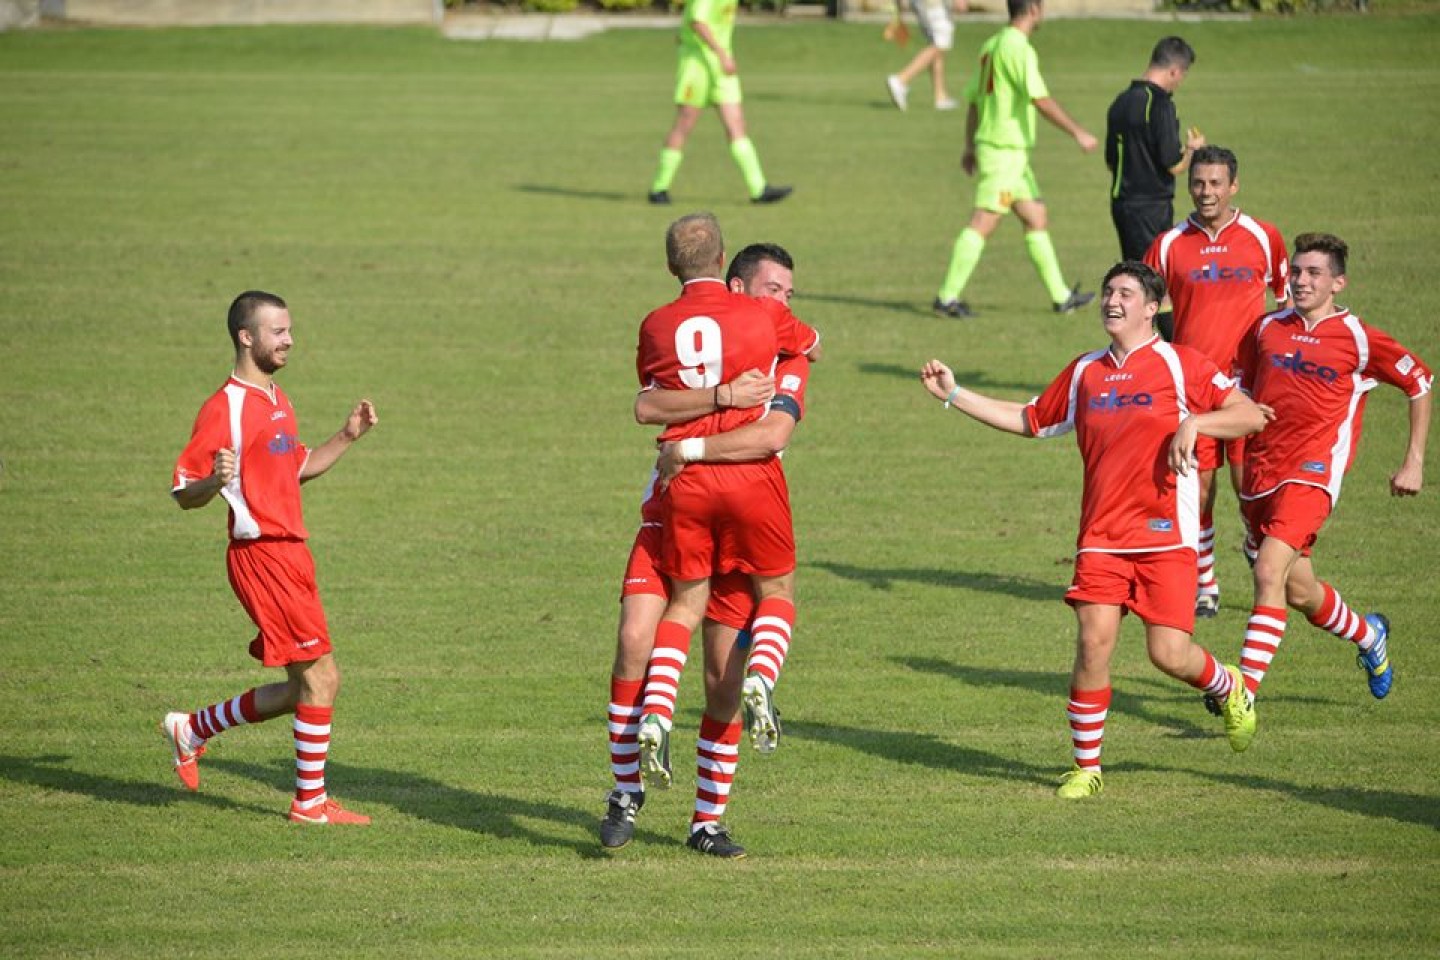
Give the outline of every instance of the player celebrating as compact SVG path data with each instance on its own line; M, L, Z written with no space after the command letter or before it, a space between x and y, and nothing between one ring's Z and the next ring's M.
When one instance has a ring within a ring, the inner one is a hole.
M669 188L681 164L686 141L705 106L715 106L724 125L733 160L740 169L753 203L776 203L791 194L793 187L767 185L755 147L746 132L738 70L731 46L737 0L685 0L679 37L679 59L675 92L677 114L660 155L659 166L648 195L650 204L670 204Z
M1371 326L1334 301L1346 289L1348 248L1340 238L1320 232L1297 236L1289 276L1293 307L1264 316L1241 342L1237 363L1242 385L1258 403L1274 409L1274 424L1247 444L1242 505L1259 548L1254 568L1255 602L1245 635L1241 664L1250 693L1257 691L1284 636L1287 603L1318 627L1355 644L1373 697L1386 697L1395 676L1386 651L1390 624L1382 614L1356 615L1332 586L1316 578L1310 554L1319 532L1334 507L1360 439L1367 394L1382 381L1400 389L1409 397L1409 437L1404 459L1390 481L1392 496L1414 496L1420 492L1432 402L1433 373L1422 361L1386 333Z
M609 711L611 761L615 782L601 827L602 845L610 850L624 846L633 835L635 815L644 804L637 737L642 707L672 718L680 673L689 649L668 648L656 662L653 688L646 690L646 671L654 645L654 634L668 600L667 583L656 567L660 544L659 485L652 476L642 508L642 523L627 565ZM733 573L715 577L706 614L706 711L700 737L701 790L697 794L695 823L717 822L724 812L729 783L733 781L735 748L740 736L735 720L741 685L728 651L744 649L735 639L753 615L754 600L748 575ZM636 400L636 419L642 423L682 423L727 407L750 408L773 398L775 378L754 369L715 389L711 398L702 390L642 389ZM752 244L733 259L725 278L730 291L787 303L793 293L793 260L783 248L773 244ZM808 356L819 357L819 341L814 338L807 352L782 363L781 379L789 378L788 365L808 364ZM754 426L736 432L742 435L761 427L768 434L776 424L795 423L788 417L768 417ZM779 398L773 408L791 413L791 404ZM730 755L728 769L715 756Z
M1089 303L1095 295L1067 287L1047 227L1047 212L1030 166L1029 153L1035 142L1035 111L1073 137L1084 152L1093 152L1099 143L1094 136L1074 122L1051 95L1038 69L1038 57L1028 38L1039 28L1044 16L1043 0L1008 0L1009 25L983 44L978 68L966 87L967 112L963 169L968 176L978 175L972 217L955 242L949 267L932 308L941 316L964 319L976 315L961 296L983 252L987 239L1011 209L1024 224L1027 253L1048 291L1055 312L1068 313Z
M794 541L783 471L774 456L757 463L699 465L681 475L667 488L662 503L662 544L658 565L669 581L671 598L655 636L655 649L684 648L706 612L711 574L739 571L749 576L758 601L754 619L780 635L779 651L788 646L793 624ZM667 233L668 267L684 286L680 298L648 314L641 326L637 365L642 387L707 390L723 382L726 370L771 369L779 352L800 353L813 342L813 334L776 300L757 300L729 291L717 276L725 261L719 226L709 214L696 214L676 220ZM758 411L725 410L666 429L660 439L682 441L684 459L699 459L708 436L747 424L760 416ZM668 728L662 716L643 716L638 737L642 770L656 770L668 751ZM707 823L692 831L688 844L698 851L725 858L744 854L717 824ZM773 681L758 671L745 677L745 695L758 694L764 713L773 716Z
M1266 311L1266 293L1268 289L1278 305L1285 303L1288 266L1284 240L1276 226L1246 215L1232 204L1238 189L1238 162L1232 151L1218 146L1202 146L1192 154L1188 183L1195 210L1187 220L1157 237L1144 258L1146 263L1162 274L1174 309L1174 342L1201 351L1226 372L1233 368L1236 350L1247 329ZM1229 460L1232 488L1239 493L1245 440L1241 438L1225 444L1203 437L1197 449L1201 486L1201 528L1196 601L1196 615L1211 618L1218 612L1220 588L1215 573L1213 512L1217 486L1216 470Z
M1165 292L1160 276L1140 262L1117 263L1103 278L1100 312L1111 346L1077 357L1038 397L1025 404L994 399L957 386L951 369L935 359L926 364L920 376L934 396L986 425L1021 436L1052 437L1075 429L1085 469L1075 577L1065 597L1076 613L1078 636L1068 709L1075 766L1062 779L1057 795L1068 800L1088 797L1103 790L1100 756L1104 725L1111 700L1110 663L1123 614L1131 610L1145 623L1148 656L1158 669L1223 701L1227 736L1234 751L1245 750L1255 732L1255 715L1237 668L1224 666L1191 639L1194 617L1190 596L1198 537L1198 482L1191 468L1197 436L1236 437L1262 428L1265 417L1210 360L1190 348L1168 345L1154 332L1153 321Z
M370 400L360 400L339 432L313 451L300 444L294 408L272 377L286 364L293 341L290 312L280 296L249 290L231 302L227 325L235 350L235 368L227 383L201 407L190 440L174 468L173 497L184 510L202 507L219 495L229 504L230 540L226 563L232 588L259 630L248 651L266 666L285 668L287 681L261 686L192 713L167 713L161 728L172 746L176 773L189 790L199 789L198 761L208 739L231 727L293 713L297 784L288 819L305 824L368 824L371 818L347 810L327 794L324 773L329 746L333 705L341 682L318 592L301 511L300 484L326 473L378 420Z

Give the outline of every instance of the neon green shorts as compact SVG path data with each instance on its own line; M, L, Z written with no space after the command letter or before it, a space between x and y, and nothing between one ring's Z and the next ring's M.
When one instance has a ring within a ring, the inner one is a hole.
M1005 149L976 144L976 160L978 173L974 204L976 208L999 213L1007 213L1016 201L1038 200L1040 196L1038 185L1029 164L1028 151L1021 149Z
M675 104L700 108L723 104L739 104L742 100L740 81L738 75L726 75L720 68L718 61L712 55L692 53L682 49L679 56L675 94Z

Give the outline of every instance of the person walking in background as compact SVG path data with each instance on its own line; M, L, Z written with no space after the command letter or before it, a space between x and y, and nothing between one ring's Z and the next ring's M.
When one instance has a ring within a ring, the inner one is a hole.
M679 59L675 91L676 117L662 149L657 170L648 195L650 204L665 205L670 203L669 189L683 160L683 149L703 109L715 105L726 131L731 156L741 172L753 203L775 203L788 197L794 188L768 185L757 152L746 131L738 69L731 47L737 0L686 0L679 35Z
M1176 177L1188 167L1192 153L1205 144L1205 137L1193 126L1182 140L1173 97L1195 61L1195 51L1179 36L1168 36L1156 43L1145 73L1114 99L1107 113L1104 160L1111 174L1111 213L1123 260L1142 260L1155 237L1174 225L1173 201ZM1173 318L1168 310L1157 315L1157 326L1164 339L1173 340Z
M1074 138L1084 153L1093 152L1099 144L1095 137L1072 120L1050 93L1038 68L1038 57L1029 40L1044 19L1043 0L1008 0L1009 24L982 45L977 71L970 77L964 96L968 104L962 166L966 174L977 178L972 218L955 241L948 270L932 307L940 316L961 319L977 315L961 297L991 235L1009 210L1014 212L1024 225L1026 252L1046 288L1055 313L1069 313L1089 303L1095 296L1067 286L1048 232L1047 211L1030 165L1030 152L1035 142L1035 112Z
M249 646L250 655L268 667L284 668L287 680L262 686L190 713L170 712L161 727L172 749L176 773L187 789L199 789L198 761L210 739L228 728L292 713L296 763L296 788L288 819L299 823L367 825L371 818L345 809L326 792L325 774L334 705L340 682L302 517L300 485L327 472L353 444L379 421L371 401L360 400L339 432L312 451L299 441L295 411L273 376L286 365L293 342L291 316L283 298L261 291L246 291L231 303L227 322L235 353L235 367L226 384L204 403L174 470L172 493L177 505L187 510L205 506L219 494L229 505L228 575L232 588L259 631Z
M931 73L935 109L942 111L954 110L959 103L948 94L944 78L945 57L953 46L954 24L952 13L960 14L968 12L968 0L909 0L920 29L928 43L899 73L886 76L887 90L896 107L902 111L908 109L908 87L917 76L928 69ZM897 21L901 14L901 0L895 0L895 10Z

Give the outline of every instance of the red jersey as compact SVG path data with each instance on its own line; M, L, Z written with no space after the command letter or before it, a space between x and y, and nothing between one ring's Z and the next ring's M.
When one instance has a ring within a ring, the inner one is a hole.
M768 403L767 417L782 414L792 416L797 422L803 418L805 395L811 364L807 357L801 354L781 359L775 371L776 383L776 394ZM642 526L659 524L661 516L660 492L657 487L658 474L653 470L646 486L641 507Z
M1146 263L1162 275L1174 309L1174 343L1189 346L1205 354L1224 371L1230 371L1239 341L1256 319L1267 311L1266 290L1270 290L1278 304L1287 300L1288 261L1285 243L1276 227L1239 212L1213 236L1191 218L1157 237L1144 257Z
M236 477L219 492L229 505L229 535L236 540L252 540L264 537L307 539L302 517L299 476L310 451L298 439L298 426L293 408L278 384L272 384L271 392L233 377L201 406L189 442L177 460L172 481L172 493L213 474L215 453L224 446L237 451Z
M1031 434L1045 438L1075 430L1083 463L1084 479L1078 551L1125 553L1199 547L1199 488L1196 470L1178 478L1168 465L1168 446L1182 418L1220 408L1235 385L1210 359L1189 347L1170 345L1156 336L1117 362L1109 348L1079 356L1023 411Z
M1310 324L1292 308L1263 316L1242 341L1236 363L1241 386L1257 402L1275 409L1275 421L1247 441L1242 500L1266 496L1285 483L1301 483L1324 488L1335 503L1360 440L1366 395L1382 381L1397 387L1413 400L1426 394L1433 387L1433 374L1425 364L1386 333L1368 325L1344 308Z
M641 324L636 369L643 389L712 389L751 368L771 372L779 354L796 355L810 351L818 341L818 333L793 315L785 305L771 298L754 298L730 291L721 280L706 278L687 282L678 299L650 313ZM724 433L759 418L765 407L746 409L727 408L665 429L659 439L664 441Z

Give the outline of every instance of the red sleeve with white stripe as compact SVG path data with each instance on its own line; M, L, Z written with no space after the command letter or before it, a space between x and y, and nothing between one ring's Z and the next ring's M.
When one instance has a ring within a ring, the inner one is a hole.
M1427 394L1433 387L1433 374L1426 364L1387 333L1366 324L1365 328L1369 343L1369 361L1361 375L1382 381L1400 389L1413 400Z
M210 476L214 471L214 460L217 450L230 445L230 430L227 405L223 393L216 393L203 404L195 421L189 441L177 460L172 476L172 492Z
M1031 435L1038 437L1049 437L1061 435L1073 429L1075 420L1076 370L1083 356L1075 359L1061 372L1041 394L1030 401L1024 409L1024 416Z

